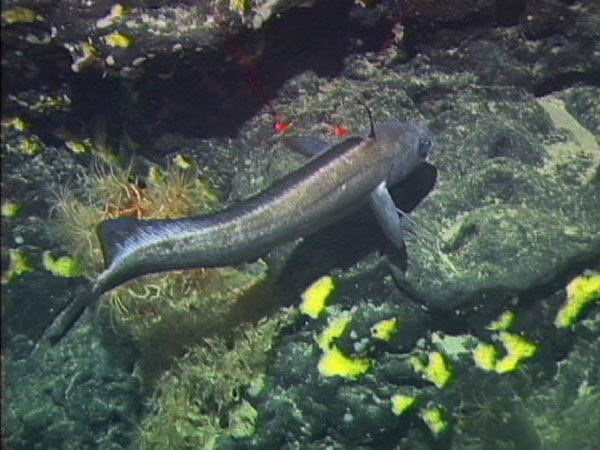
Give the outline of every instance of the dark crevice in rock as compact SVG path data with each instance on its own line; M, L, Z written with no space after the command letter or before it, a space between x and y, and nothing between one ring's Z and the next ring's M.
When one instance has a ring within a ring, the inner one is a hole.
M569 72L561 73L551 79L547 79L540 82L533 86L533 94L537 97L542 97L574 86L581 85L600 86L600 67L598 71L582 72L573 71Z
M345 58L350 54L381 50L388 40L393 21L380 13L370 12L373 16L369 20L351 13L353 4L346 2L317 2L313 8L298 8L290 11L282 18L266 25L259 31L246 30L235 36L228 36L220 48L195 53L175 54L160 54L146 62L141 77L129 80L108 76L97 68L77 74L70 72L69 64L56 67L58 85L66 79L72 92L73 108L67 123L86 124L96 116L102 116L107 120L111 131L127 131L133 139L143 144L157 135L170 132L201 138L235 136L240 127L276 96L279 89L290 79L307 71L313 71L320 76L334 77L344 69ZM3 87L3 92L28 88L25 80L19 81L13 76ZM44 78L52 84L52 77L46 76L44 69Z

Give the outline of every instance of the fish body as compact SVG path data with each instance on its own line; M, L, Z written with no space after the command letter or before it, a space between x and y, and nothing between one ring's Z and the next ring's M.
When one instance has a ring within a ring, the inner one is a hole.
M229 266L256 259L277 245L308 235L351 213L368 201L388 237L397 245L401 245L401 227L400 218L386 187L403 179L421 164L433 151L433 135L428 129L407 122L391 121L377 126L370 137L353 136L333 146L312 138L305 146L300 140L295 145L313 156L305 165L281 179L265 191L222 211L207 215L169 220L141 220L125 218L106 221L97 226L107 268L97 279L94 288L97 293L101 293L142 275L156 272L191 268Z

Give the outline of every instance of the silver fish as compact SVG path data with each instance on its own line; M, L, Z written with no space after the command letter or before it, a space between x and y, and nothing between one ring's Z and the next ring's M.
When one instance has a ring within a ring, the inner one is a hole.
M103 221L97 230L102 246L106 267L96 280L94 288L95 293L102 293L142 275L156 272L191 268L229 266L257 259L276 246L310 234L348 215L368 201L386 236L399 248L403 246L403 231L402 220L387 188L404 179L434 152L434 136L427 128L406 122L390 121L371 128L369 136L353 136L335 145L313 138L287 138L286 146L313 157L304 166L289 174L261 193L222 211L207 215L171 220L141 220L126 218Z

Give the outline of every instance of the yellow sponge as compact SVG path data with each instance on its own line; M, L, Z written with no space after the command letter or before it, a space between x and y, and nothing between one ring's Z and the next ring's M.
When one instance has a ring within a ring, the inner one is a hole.
M578 277L571 281L567 287L567 301L559 311L555 320L555 326L561 328L569 327L575 324L583 314L588 307L594 302L600 300L600 273L593 273L588 276L583 275Z
M302 301L300 308L301 312L315 319L319 317L324 311L328 301L331 299L335 292L336 288L336 284L335 279L329 276L324 276L313 283L306 289L302 295Z
M355 359L345 356L337 346L333 346L322 355L318 365L318 369L321 374L328 377L335 376L341 376L346 378L355 379L364 374L371 368L371 362L367 359Z

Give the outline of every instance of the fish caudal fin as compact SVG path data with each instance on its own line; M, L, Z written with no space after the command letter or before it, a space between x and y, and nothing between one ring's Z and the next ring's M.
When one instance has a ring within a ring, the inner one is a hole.
M97 227L97 234L99 238L103 255L105 266L107 268L124 252L127 247L127 242L139 229L143 222L139 220L130 218L121 218L103 221Z

